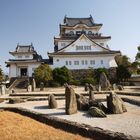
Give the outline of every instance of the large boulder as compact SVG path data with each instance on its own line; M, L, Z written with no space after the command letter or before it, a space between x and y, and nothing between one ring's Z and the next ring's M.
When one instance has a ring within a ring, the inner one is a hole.
M25 100L21 98L10 98L9 100L9 104L21 103L25 102Z
M103 111L103 112L108 113L108 111L105 105L102 103L98 101L94 100L90 100L89 103L89 107L96 107Z
M78 111L79 110L87 111L89 108L89 103L87 98L82 95L80 95L76 94L77 102Z
M57 108L57 102L54 95L52 94L51 93L48 97L48 102L49 108L54 109L52 108Z
M102 90L110 90L111 89L111 85L105 73L103 71L100 76L99 85L100 85Z
M119 85L117 86L119 90L124 90L124 87L121 85Z
M116 114L120 114L127 111L126 107L125 107L124 103L121 98L120 98L113 92L112 91L108 97L107 95L107 103L108 111L111 113Z
M65 107L66 114L69 115L77 113L77 106L76 95L73 88L69 86L66 86L65 89L65 96L66 100Z
M89 111L88 111L91 116L96 117L107 117L105 113L100 109L96 107L90 107Z

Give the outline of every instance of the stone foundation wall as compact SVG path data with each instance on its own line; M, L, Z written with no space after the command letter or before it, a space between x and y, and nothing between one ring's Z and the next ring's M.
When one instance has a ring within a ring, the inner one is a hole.
M83 69L79 70L70 70L72 75L73 79L80 80L88 77L92 77L90 78L94 77L94 69ZM107 70L109 75L109 79L113 82L115 82L117 77L116 76L116 68L110 68L108 69Z

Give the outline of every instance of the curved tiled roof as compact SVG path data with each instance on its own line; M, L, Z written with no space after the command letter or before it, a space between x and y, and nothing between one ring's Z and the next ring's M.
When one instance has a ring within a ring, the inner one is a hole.
M94 55L107 54L116 54L116 53L120 54L120 51L98 51L94 52L60 52L48 53L49 56L49 54L52 55Z
M65 17L64 19L64 23L68 26L74 26L78 24L84 24L88 26L102 25L103 24L98 24L94 23L94 21L91 15L90 17L86 18L73 18Z

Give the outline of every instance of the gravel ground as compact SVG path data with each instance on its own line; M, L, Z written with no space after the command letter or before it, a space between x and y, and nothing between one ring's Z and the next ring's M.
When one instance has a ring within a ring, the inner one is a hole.
M46 101L32 101L23 103L15 104L8 104L7 101L0 103L0 107L8 107L6 106L15 107L20 107L39 112L43 114L48 114L57 117L72 121L80 123L88 124L94 127L98 127L102 128L106 130L112 130L110 131L121 132L130 135L138 137L140 137L140 107L134 105L128 104L130 103L125 103L127 108L128 112L122 114L112 115L107 115L107 118L97 118L91 117L86 113L88 112L79 112L76 114L70 115L66 115L65 112L65 101L63 100L59 100L58 103L58 109L49 109L48 106L48 102Z

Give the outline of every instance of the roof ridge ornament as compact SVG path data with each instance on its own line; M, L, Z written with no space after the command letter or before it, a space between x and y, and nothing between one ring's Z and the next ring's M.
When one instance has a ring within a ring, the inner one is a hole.
M94 24L94 21L92 15L90 13L90 19L93 24Z
M66 16L65 14L64 19L64 23L66 23L67 14Z

